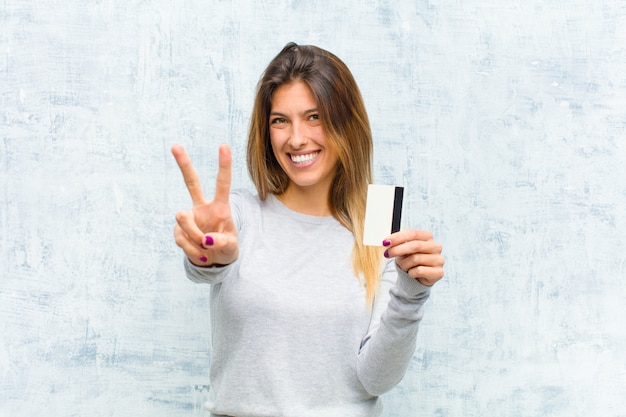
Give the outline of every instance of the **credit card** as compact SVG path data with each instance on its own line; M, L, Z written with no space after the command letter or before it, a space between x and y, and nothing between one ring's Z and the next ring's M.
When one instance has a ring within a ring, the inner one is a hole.
M403 199L404 187L385 185L369 184L368 189L363 240L363 244L369 246L382 246L382 242L389 234L394 233L400 230L401 222Z

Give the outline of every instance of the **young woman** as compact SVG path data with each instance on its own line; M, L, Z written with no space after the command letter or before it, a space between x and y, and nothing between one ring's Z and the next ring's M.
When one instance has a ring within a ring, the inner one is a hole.
M258 195L244 191L230 192L231 156L228 146L221 145L214 200L208 201L203 198L198 177L181 145L171 148L193 200L193 209L176 214L175 241L185 252L185 269L190 280L211 284L210 314L212 337L210 392L207 407L213 416L260 417L378 416L382 408L378 397L401 381L413 354L423 307L432 285L443 276L442 248L427 230L402 230L385 238L382 249L362 245L367 184L371 182L372 140L367 114L358 88L348 68L336 56L320 48L289 43L270 63L259 83L250 126L247 164Z

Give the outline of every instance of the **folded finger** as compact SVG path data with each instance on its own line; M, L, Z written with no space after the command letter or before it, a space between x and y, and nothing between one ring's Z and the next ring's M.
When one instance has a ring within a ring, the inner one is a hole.
M391 234L387 239L392 245L396 245L405 242L413 240L420 240L425 241L433 239L433 235L430 231L417 229L405 229L398 232Z
M204 244L205 252L211 255L211 258L215 260L217 263L228 264L232 262L237 258L238 252L237 240L236 235L229 233L209 233L204 236Z
M185 254L194 265L200 266L208 262L208 258L201 248L197 243L192 241L186 234L178 224L175 226L174 235L176 244L182 249Z
M444 276L444 272L442 267L429 267L421 265L412 268L407 271L408 275L412 278L417 279L421 282L426 285L432 285L439 280Z
M414 254L410 255L396 258L396 262L400 268L406 271L418 266L432 267L435 268L443 267L445 261L443 257L439 255L425 254Z
M181 230L186 238L194 244L201 248L203 247L204 239L204 234L198 227L194 219L192 211L181 211L176 214L176 219L177 225Z

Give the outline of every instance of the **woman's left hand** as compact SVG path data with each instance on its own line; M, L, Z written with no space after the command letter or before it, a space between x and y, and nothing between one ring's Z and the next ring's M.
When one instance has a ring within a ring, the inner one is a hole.
M403 230L395 233L386 238L383 242L383 246L387 248L385 252L385 257L390 258L395 257L397 265L403 270L407 272L409 276L417 280L424 285L431 286L443 277L444 258L441 254L442 250L442 246L433 240L433 236L431 232L423 230Z

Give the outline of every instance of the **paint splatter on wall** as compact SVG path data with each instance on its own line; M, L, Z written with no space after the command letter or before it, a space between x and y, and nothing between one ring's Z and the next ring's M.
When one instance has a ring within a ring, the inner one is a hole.
M255 84L263 68L286 42L312 43L331 50L347 62L360 84L376 135L376 181L405 185L406 226L432 229L444 246L448 275L433 292L411 367L401 385L385 396L385 416L626 416L623 388L626 384L626 246L626 5L621 1L439 2L335 1L198 2L47 1L29 2L6 0L0 8L0 415L108 415L199 416L209 384L208 289L184 279L181 256L172 239L173 215L190 204L168 147L179 141L187 146L209 189L216 169L217 144L230 142L235 157L234 186L251 188L244 162L246 131Z

